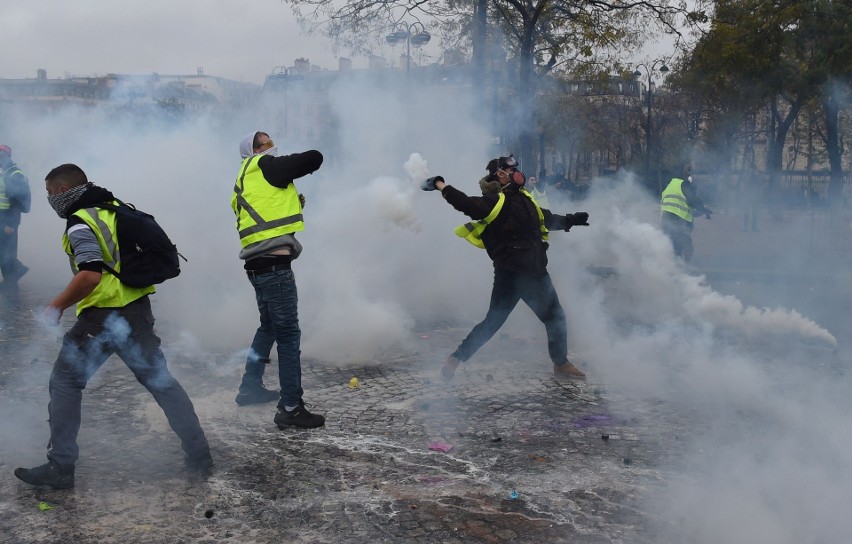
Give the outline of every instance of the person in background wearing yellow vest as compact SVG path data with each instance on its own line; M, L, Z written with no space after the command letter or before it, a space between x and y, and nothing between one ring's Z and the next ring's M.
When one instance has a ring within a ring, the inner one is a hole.
M0 289L16 289L18 281L30 269L19 261L17 257L18 239L18 230L22 213L29 213L31 203L31 195L27 177L23 173L11 159L11 149L6 145L0 145L0 273L3 279Z
M557 376L583 378L585 374L567 359L567 328L565 314L547 270L548 229L569 231L572 226L588 225L588 212L558 215L538 206L524 186L526 177L517 168L517 162L510 156L491 160L487 165L488 175L479 182L484 196L470 196L447 184L440 175L424 180L420 188L427 191L439 190L446 201L459 211L470 217L473 221L456 229L455 233L478 247L485 249L494 266L494 279L489 309L483 321L477 324L442 366L441 373L445 380L452 379L459 364L469 359L499 330L519 301L523 300L545 325L548 341L548 350Z
M543 185L540 185L536 176L530 176L527 181L526 185L528 185L531 193L539 207L548 208L550 205L547 196L546 190Z
M692 233L695 214L703 214L707 219L711 219L712 210L705 206L692 185L691 166L687 164L684 169L684 178L673 178L664 190L661 197L661 228L671 239L675 254L688 263L693 255Z
M153 396L164 412L171 427L180 439L188 469L206 474L213 466L209 445L187 393L169 371L156 334L149 295L156 291L153 286L139 288L126 286L113 274L101 272L105 263L120 271L119 248L121 240L117 238L115 212L94 207L99 203L116 201L112 193L89 182L83 170L74 164L63 164L50 171L45 180L49 204L61 218L68 220L62 243L71 260L73 279L45 310L44 319L55 326L65 310L76 303L77 321L65 335L59 355L54 364L49 383L49 417L50 439L46 464L30 469L16 468L14 475L28 484L63 489L74 488L75 466L79 452L77 437L81 422L82 393L91 377L113 353L117 353L138 380Z
M280 157L276 156L277 149L266 132L254 131L244 137L240 145L242 161L231 200L242 248L239 257L245 261L244 267L255 292L260 321L248 354L242 381L235 401L240 405L258 404L278 400L274 422L281 429L291 426L303 428L316 428L324 425L324 416L309 412L302 398L300 347L300 332L297 307L297 290L291 262L300 255L302 248L294 233L304 230L302 211L305 200L295 187L294 180L317 171L323 162L322 154L315 150ZM277 344L280 393L264 388L262 380L273 344Z

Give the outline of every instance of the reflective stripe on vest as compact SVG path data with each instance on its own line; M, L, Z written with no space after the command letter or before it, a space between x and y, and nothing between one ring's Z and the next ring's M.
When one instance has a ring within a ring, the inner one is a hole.
M485 249L484 243L482 240L482 235L488 225L496 219L502 209L505 202L505 195L501 192L498 197L498 201L487 217L481 220L473 221L467 223L459 226L454 229L454 233L458 236L463 238L478 248ZM547 241L549 237L547 228L545 227L543 213L533 197L526 189L522 188L519 191L532 202L536 208L539 219L541 236L543 241Z
M267 182L258 166L258 161L262 155L255 155L244 160L239 177L235 185L230 204L236 216L236 227L239 233L242 247L261 241L304 230L304 226L301 206L295 184L291 183L285 188L278 188ZM276 218L268 220L264 218Z
M15 173L21 170L14 168L8 171L0 169L0 210L7 210L11 208L11 203L9 199L6 191L6 187L5 180L7 173L11 176Z
M144 296L156 292L154 287L133 288L125 285L114 275L110 273L103 273L100 282L90 294L77 303L76 312L78 316L87 307L111 308L124 306ZM105 263L110 265L115 271L120 272L121 267L118 244L114 235L116 224L115 212L108 210L93 208L87 208L76 211L73 215L82 219L95 234ZM78 272L67 232L63 236L63 247L68 255L73 273Z
M689 222L693 222L693 213L682 191L682 185L684 180L677 178L673 178L662 193L661 204L661 212L667 212L675 215Z

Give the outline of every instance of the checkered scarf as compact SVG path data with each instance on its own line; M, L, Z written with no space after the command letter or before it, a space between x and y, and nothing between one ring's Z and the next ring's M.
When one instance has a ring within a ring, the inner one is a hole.
M48 195L48 201L59 217L65 219L67 216L67 212L71 205L79 199L86 190L93 186L93 182L91 182L72 188L65 192L54 195Z

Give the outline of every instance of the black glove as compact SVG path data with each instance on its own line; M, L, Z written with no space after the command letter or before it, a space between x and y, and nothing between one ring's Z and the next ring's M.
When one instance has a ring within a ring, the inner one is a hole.
M590 215L586 212L574 212L576 213L566 215L566 226L570 228L570 226L589 226L588 219ZM566 230L570 230L567 227Z
M712 218L712 210L706 207L704 209L705 218L709 220Z
M433 191L437 189L435 183L439 181L444 182L444 178L441 176L436 176L428 178L421 183L421 189L425 191Z

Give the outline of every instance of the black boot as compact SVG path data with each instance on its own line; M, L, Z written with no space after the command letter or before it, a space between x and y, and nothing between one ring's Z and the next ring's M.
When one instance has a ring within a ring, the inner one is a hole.
M263 377L266 365L270 364L270 359L258 359L250 358L246 363L245 370L239 390L239 392L235 399L236 403L241 406L271 402L279 399L279 392L266 389L263 385Z
M242 384L239 389L239 392L235 399L236 403L241 406L266 403L278 400L280 396L279 392L267 389L263 386L262 382L247 384Z
M49 486L55 489L70 489L74 487L74 466L64 467L49 460L49 463L29 469L23 468L15 468L14 475L21 480L28 484L36 486Z

